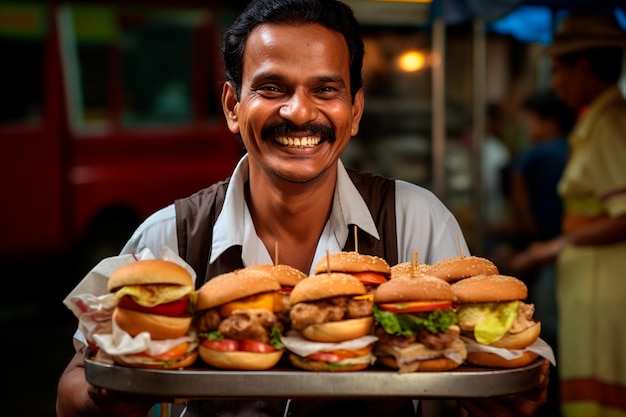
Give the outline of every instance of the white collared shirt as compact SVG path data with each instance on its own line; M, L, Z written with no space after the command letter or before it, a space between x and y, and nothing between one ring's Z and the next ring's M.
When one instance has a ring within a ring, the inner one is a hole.
M434 194L425 188L396 179L396 216L398 247L398 263L412 261L413 252L417 252L420 263L433 263L439 260L463 254L469 255L469 251L458 223L452 214ZM211 259L211 263L232 245L241 245L244 265L251 265L259 263L272 263L270 254L257 235L244 196L244 185L248 178L248 157L244 156L235 168L226 192L223 208L214 226ZM327 252L334 253L342 250L348 237L348 224L355 224L362 230L379 239L374 221L365 202L349 177L344 165L339 160L337 180L331 214L319 239L310 274L315 265ZM165 244L176 252L178 248L176 230L175 208L172 204L152 214L141 224L122 250L121 254L138 253L146 247L156 254L160 245Z

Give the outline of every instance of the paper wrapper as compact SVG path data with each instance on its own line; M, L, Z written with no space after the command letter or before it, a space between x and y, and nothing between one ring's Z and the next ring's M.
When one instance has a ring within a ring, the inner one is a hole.
M295 353L300 356L305 357L320 351L329 352L336 350L353 350L363 348L377 341L378 337L370 335L338 343L334 343L314 342L303 339L298 332L292 330L280 339L287 349Z
M545 358L554 366L556 366L556 362L553 350L544 340L540 338L536 339L534 343L523 349L507 349L491 347L489 346L480 344L474 340L463 336L460 337L465 342L466 346L467 352L487 352L495 354L509 360L521 357L524 352L529 351L533 352Z
M64 305L73 312L79 321L78 327L89 344L97 345L108 354L120 354L137 353L150 350L154 353L161 353L176 345L170 346L170 342L164 343L151 341L148 333L141 333L134 338L124 331L115 326L111 319L112 314L117 302L113 294L109 293L107 289L107 281L112 272L124 265L138 260L161 259L177 263L186 269L190 274L195 283L196 275L192 268L169 247L162 245L159 249L158 258L149 249L145 249L137 255L123 255L106 258L99 262L68 295L63 301ZM109 362L107 357L98 351L98 356L101 360ZM173 343L181 344L183 340L176 339Z

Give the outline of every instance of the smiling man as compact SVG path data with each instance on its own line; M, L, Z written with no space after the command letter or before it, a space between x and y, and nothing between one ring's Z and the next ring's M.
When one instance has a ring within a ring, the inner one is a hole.
M452 214L430 191L413 184L345 169L339 156L356 133L364 110L363 82L361 76L364 49L359 26L349 6L337 0L255 0L250 3L225 35L223 48L227 81L223 89L222 102L230 130L242 140L247 152L228 179L172 204L149 217L137 230L121 253L136 253L148 247L156 254L161 244L174 249L197 272L196 288L214 277L249 265L275 263L275 246L280 247L280 262L311 275L317 262L328 253L354 250L357 236L359 252L384 258L390 265L411 260L413 253L419 252L421 261L430 264L469 251L458 223ZM416 412L411 398L377 398L352 400L278 400L188 401L176 415L193 416L413 416ZM62 375L59 385L57 408L59 417L87 415L143 416L155 399L102 390L89 385L85 378L82 352L78 351ZM476 415L507 416L530 416L545 399L547 362L537 389L516 398L485 399L473 409ZM85 338L77 332L78 343Z

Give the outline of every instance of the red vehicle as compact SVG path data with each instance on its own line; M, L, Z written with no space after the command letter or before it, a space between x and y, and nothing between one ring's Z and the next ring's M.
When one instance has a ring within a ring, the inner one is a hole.
M232 10L208 3L118 1L114 2L60 1L25 2L17 0L0 3L0 132L1 154L0 254L3 260L78 252L82 263L90 267L101 258L117 253L134 228L151 212L229 175L243 150L241 144L227 129L220 104L223 65L219 53L220 33L235 15Z

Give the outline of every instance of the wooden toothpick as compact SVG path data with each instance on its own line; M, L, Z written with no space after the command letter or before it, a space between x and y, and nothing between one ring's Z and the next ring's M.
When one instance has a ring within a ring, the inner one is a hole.
M278 255L278 243L279 242L275 241L275 249L274 264L277 265L279 264Z
M327 268L327 272L329 275L331 271L330 266L330 256L329 251L327 248L326 253Z

